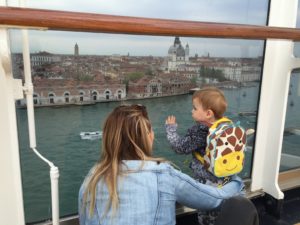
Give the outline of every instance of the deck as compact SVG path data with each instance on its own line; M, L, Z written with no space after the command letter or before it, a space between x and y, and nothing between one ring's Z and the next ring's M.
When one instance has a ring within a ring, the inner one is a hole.
M271 207L268 207L269 201L266 197L260 197L251 199L257 209L259 216L260 225L300 225L300 187L299 188L285 191L285 197L282 208L281 213L279 218L273 215L272 216L272 211ZM197 216L195 212L177 217L177 225L198 225L197 220Z

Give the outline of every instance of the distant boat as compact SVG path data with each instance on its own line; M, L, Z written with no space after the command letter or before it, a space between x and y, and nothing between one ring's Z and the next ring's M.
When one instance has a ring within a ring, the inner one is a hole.
M193 88L189 90L189 94L193 94L195 92L200 90L200 88Z
M284 130L284 134L285 136L294 135L300 135L300 128L289 127L291 128L287 128Z
M104 132L100 131L96 131L92 132L80 132L80 135L81 139L89 140L93 140L102 138L102 133Z
M246 92L243 92L242 96L245 97L246 97Z
M78 106L85 105L94 105L97 103L95 102L88 101L84 102L82 100L81 102L77 102L73 104L76 105L80 105Z
M243 112L239 112L238 115L241 116L256 116L257 112L255 111L245 111Z

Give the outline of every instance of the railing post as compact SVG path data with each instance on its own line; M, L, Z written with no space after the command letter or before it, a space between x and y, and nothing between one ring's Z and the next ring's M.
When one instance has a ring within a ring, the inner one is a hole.
M13 90L14 82L11 69L10 52L9 47L8 34L6 29L0 29L0 108L1 106L0 115L0 175L1 179L0 204L0 224L8 224L21 225L25 224L23 204L23 196L22 189L21 174L17 129L15 103L14 94Z
M262 190L277 199L283 199L283 194L278 185L278 179L281 155L284 128L290 77L292 67L293 47L293 41L285 40L267 40L266 43L262 82L258 117L254 159L253 164L251 191ZM270 10L269 26L296 27L297 9L297 0L290 0L288 5L282 0L272 0Z

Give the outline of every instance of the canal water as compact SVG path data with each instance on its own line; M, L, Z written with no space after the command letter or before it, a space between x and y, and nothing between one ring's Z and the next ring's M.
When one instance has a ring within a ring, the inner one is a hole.
M37 148L42 154L56 165L60 171L59 187L60 195L60 212L61 216L73 215L77 213L77 198L79 187L88 171L99 158L101 140L81 140L79 133L83 131L95 131L100 130L106 117L120 102L110 102L87 106L72 106L56 108L52 108L48 107L35 109L36 128L37 140ZM30 150L29 146L27 124L27 114L25 109L17 109L22 177L26 222L38 221L47 219L51 217L51 203L49 169L48 165L42 161ZM194 123L191 117L191 95L182 95L178 96L152 99L134 100L123 103L130 104L142 104L146 106L152 123L155 134L154 152L155 156L161 156L173 162L185 172L190 173L188 166L191 156L177 155L171 150L166 138L164 126L164 122L167 116L171 114L177 116L178 128L179 134L184 134L188 128ZM256 115L252 116L239 116L239 112L256 112L258 103L259 91L259 84L257 83L250 87L245 87L233 89L223 89L229 104L226 115L234 121L240 121L242 126L246 128L256 128ZM295 124L297 122L300 127L300 122L298 116L300 102L295 89L297 85L290 88L292 93L289 99L293 98L293 105L289 106L287 123ZM286 151L293 154L299 154L297 148L300 144L299 140L296 140L295 135L291 135L283 142L287 147ZM249 145L247 149L245 167L241 175L248 178L250 174L253 140L249 140ZM294 77L296 84L298 81L298 77Z

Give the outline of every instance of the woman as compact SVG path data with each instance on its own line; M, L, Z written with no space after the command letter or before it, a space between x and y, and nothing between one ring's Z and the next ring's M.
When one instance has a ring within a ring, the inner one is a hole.
M178 202L189 207L204 210L209 210L218 207L223 200L240 193L244 185L239 177L234 177L232 182L220 188L213 187L199 183L192 178L178 171L162 158L156 158L152 157L152 146L154 138L154 134L145 107L140 105L133 105L129 106L120 106L114 109L106 119L103 130L102 145L102 152L100 160L90 171L82 185L79 192L79 216L81 225L101 224L130 225L136 224L140 225L157 224L176 224L175 205Z

